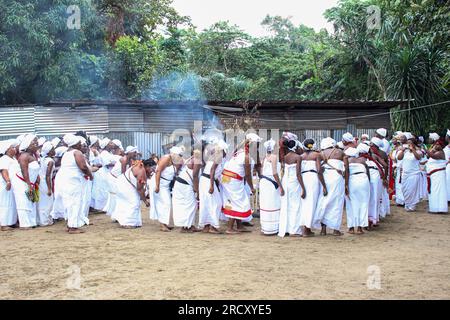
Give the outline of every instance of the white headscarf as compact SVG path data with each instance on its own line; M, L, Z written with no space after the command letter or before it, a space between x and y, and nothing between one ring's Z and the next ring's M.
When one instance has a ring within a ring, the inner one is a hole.
M61 141L61 139L57 137L55 137L55 138L51 140L51 142L53 146L54 147L56 148Z
M17 140L19 145L20 145L20 144L24 139L26 135L27 134L23 134L19 135L16 139Z
M297 135L290 132L283 132L282 137L287 139L288 141L295 140L297 141L298 140L298 136Z
M75 136L74 134L66 134L63 138L64 143L69 147L73 146L79 143L81 140L79 136Z
M183 146L179 147L177 146L172 147L169 151L172 154L182 155L184 151L184 147Z
M20 144L19 149L20 151L24 151L27 150L31 143L31 142L37 138L37 136L33 134L27 134L23 139Z
M339 141L336 145L339 149L344 150L345 148L345 147L342 141Z
M246 135L246 139L250 141L251 142L261 142L262 140L263 139L259 137L259 136L254 133L250 133Z
M62 146L55 149L55 157L61 158L68 149L68 147Z
M91 147L98 141L99 141L98 137L93 135L94 136L89 136L90 143L90 147Z
M106 149L104 148L112 141L106 137L105 138L101 140L99 144L100 144L100 148L102 149Z
M51 142L48 142L48 141L44 143L42 147L41 153L41 157L45 158L48 154L54 147Z
M46 141L46 138L44 137L42 137L38 139L38 145L39 147L43 146Z
M79 136L78 136L82 145L86 145L87 147L87 142L86 138Z
M369 140L370 138L368 134L362 134L361 139L367 138L365 139Z
M348 132L344 134L342 138L342 141L347 142L353 142L354 140L354 138L352 134Z
M224 151L227 152L229 147L229 145L223 140L219 140L216 144L216 145L219 149Z
M371 142L375 145L380 148L383 148L384 145L383 140L379 139L381 138L373 137L371 140Z
M329 137L322 139L320 146L322 150L323 150L334 147L336 146L336 142L333 138Z
M303 148L303 144L300 141L296 140L292 140L295 141L295 145L291 148L287 148L291 151L295 152L297 149L302 148ZM291 139L290 141L292 141Z
M138 148L134 146L127 146L125 153L126 154L128 154L134 152L138 152Z
M358 157L359 155L359 151L355 148L351 147L346 150L345 149L345 154L349 157Z
M424 143L425 140L423 136L419 136L418 139L421 143Z
M269 140L264 143L264 148L265 148L267 152L271 152L273 151L276 144L276 142L272 139Z
M360 143L357 147L357 152L358 150L359 154L369 153L370 149L370 148L367 144L363 143Z
M384 138L386 138L387 134L387 130L384 128L379 128L381 129L377 129L376 132L376 133L380 135Z
M10 140L1 141L0 144L0 154L4 154L12 147L17 147L15 146L19 145L19 141L16 139L8 139Z
M407 138L405 139L409 140L413 138L413 135L409 132L404 132L403 135Z
M440 136L436 133L430 133L429 136L432 141L434 141L434 142L439 140L440 138Z
M123 151L124 150L122 144L120 140L116 139L112 140L112 143L116 145L119 149Z

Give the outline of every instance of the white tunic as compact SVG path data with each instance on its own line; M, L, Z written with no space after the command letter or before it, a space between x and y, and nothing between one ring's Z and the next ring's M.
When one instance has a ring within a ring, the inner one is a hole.
M285 194L281 199L281 203L278 236L284 237L287 232L291 235L301 235L302 233L300 222L300 215L301 205L300 198L302 191L300 184L297 177L296 168L297 164L285 164L284 175L282 179L282 183Z
M309 228L311 228L314 217L316 210L319 197L322 189L318 176L316 169L316 160L303 160L301 168L302 176L304 184L306 191L306 195L305 199L301 199L300 225Z
M245 162L245 154L243 150L240 150L229 160L225 164L221 182L223 187L223 208L222 210L227 217L230 218L242 220L248 219L252 214L250 202L250 197L245 186L245 170L244 166Z
M178 178L183 180L189 184L185 184L179 181L176 181L173 190L172 194L173 210L173 217L174 225L178 227L182 227L189 228L194 224L195 216L197 211L198 205L194 191L193 186L193 170L189 168L185 165L180 171Z
M158 220L161 224L169 225L170 221L170 215L172 204L171 193L170 188L170 184L174 177L176 172L174 165L170 165L161 172L161 175L159 193L154 192L156 185L156 174L153 175L150 182L150 219L154 220Z
M17 162L12 164L11 169L12 173L14 173L11 178L12 186L14 194L20 227L33 227L37 226L37 208L36 203L31 202L27 197L25 193L27 192L29 188L27 184L18 177L19 176L23 178L19 163ZM28 168L29 178L31 183L35 183L39 175L40 167L38 161L34 161L28 164Z
M349 195L346 199L347 224L348 228L364 227L368 227L368 218L370 195L370 183L366 173L366 167L360 163L349 163Z
M426 167L430 180L431 186L429 196L429 212L434 213L447 213L448 209L446 177L446 171L445 169L447 164L447 160L438 160L430 158L427 163ZM433 171L435 172L430 175L430 174ZM434 171L435 170L440 170L438 171Z
M218 187L216 183L213 184L214 190L213 194L209 194L210 184L210 179L203 175L200 177L199 188L199 198L200 202L199 207L199 228L202 228L206 225L210 225L217 229L220 227L220 219L222 207L222 197L220 191L220 184ZM204 169L203 174L209 175L212 167L215 162L211 160L207 161ZM223 162L217 166L214 179L217 181L220 179L223 168Z
M444 149L444 150L446 157L447 163L446 170L446 174L447 192L447 201L450 202L450 145L447 145Z
M260 215L261 231L265 234L278 234L280 216L281 200L280 189L278 185L277 189L275 185L272 181L275 181L273 171L272 163L270 163L267 158L263 160L262 173L263 177L261 177L259 185ZM280 175L281 165L278 161L276 165L278 175Z
M6 189L6 182L0 174L0 221L0 226L12 226L16 224L18 218L15 203L14 194L12 188L8 191ZM8 171L9 177L11 181L11 174L10 167L17 164L17 160L5 155L0 158L0 172L4 170Z
M49 157L45 157L47 158L41 159L40 171L39 175L40 177L40 197L38 205L38 217L39 223L38 221L39 226L47 226L53 224L53 219L52 221L51 213L53 208L54 196L52 189L52 195L48 197L48 188L46 180L46 176L48 167L51 163L54 165L54 160ZM52 171L50 174L50 180L53 175L54 167L53 165Z
M111 154L105 150L100 153L100 158L102 162L102 166L99 170L94 173L94 177L92 189L92 196L91 207L97 210L103 211L107 203L109 192L109 178L111 169L105 165L108 164Z
M404 157L402 163L403 170L402 173L402 192L404 197L405 205L405 210L415 210L417 205L420 201L421 189L420 187L421 181L420 162L417 160L412 152L408 150L405 150Z
M421 177L420 190L420 197L423 201L424 200L428 199L428 185L426 168L426 164L422 165L423 164L420 164ZM420 161L421 163L425 162L427 162L427 157L425 151L423 151L423 156L421 160Z
M404 199L402 191L401 181L402 171L402 161L404 160L399 160L398 157L399 152L400 151L396 150L393 153L393 155L396 160L396 169L395 190L395 198L396 204L400 205L404 205Z
M128 168L125 174L118 175L117 182L115 205L114 211L112 215L119 223L122 226L138 227L142 226L142 222L140 202L140 196L137 190L137 180L132 171L132 168Z
M336 169L337 169L344 173L345 169L344 164L342 160L333 159L329 159L323 166L325 170L323 174L328 193L325 197L322 192L319 197L316 214L315 214L313 226L319 230L321 227L321 223L334 230L340 230L341 225L345 199L345 179Z
M64 211L64 215L67 220L67 224L69 228L79 228L90 223L84 212L84 208L83 197L87 183L82 172L77 165L74 155L75 150L72 150L65 153L61 162L61 167L58 173L61 175L61 189Z
M380 172L375 162L367 159L366 163L369 168L370 176L370 193L369 208L368 217L369 221L377 225L380 220L381 211L382 193L383 187Z
M109 216L110 216L113 221L117 218L112 214L115 210L115 205L117 190L117 186L118 182L117 180L122 174L122 165L120 161L121 156L112 156L117 160L106 179L108 188L108 194L107 201L103 210ZM126 169L129 168L128 164Z

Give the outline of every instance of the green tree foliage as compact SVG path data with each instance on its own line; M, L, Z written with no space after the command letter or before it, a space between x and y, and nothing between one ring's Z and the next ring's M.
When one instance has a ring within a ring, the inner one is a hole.
M269 36L254 38L229 22L221 21L202 31L196 31L189 18L179 15L172 6L172 0L1 0L0 8L0 104L45 102L54 99L120 98L127 99L208 99L212 100L281 99L337 100L344 99L409 99L410 103L403 112L393 115L392 120L395 129L412 131L424 134L427 130L441 131L450 126L450 109L448 105L420 110L413 110L418 106L447 100L450 80L449 50L450 36L448 0L341 0L336 7L327 10L325 17L334 25L335 31L330 34L325 29L318 32L304 25L295 25L289 18L267 15L261 23L269 32ZM81 12L81 30L70 30L66 26L68 5L79 5ZM367 28L369 5L379 6L381 12L380 28Z

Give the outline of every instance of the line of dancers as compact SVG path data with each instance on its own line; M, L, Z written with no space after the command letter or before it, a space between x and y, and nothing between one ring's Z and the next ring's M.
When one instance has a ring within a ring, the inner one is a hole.
M280 139L264 141L255 133L249 133L233 151L220 133L203 136L201 146L187 153L183 147L175 146L164 156L141 161L138 147L130 146L124 148L119 140L88 136L82 131L49 141L32 134L25 134L13 139L0 141L0 217L1 231L50 226L56 221L66 220L68 233L84 233L91 213L105 213L122 227L132 229L142 226L142 202L148 208L150 219L158 221L162 232L171 232L175 226L185 233L200 232L216 234L237 234L250 231L254 213L259 210L261 234L298 237L310 237L315 235L314 228L325 236L329 230L335 236L341 236L344 213L349 234L360 234L376 229L382 219L390 214L391 203L404 207L407 212L415 212L420 201L428 201L428 212L433 213L447 213L450 197L450 129L444 138L435 133L430 134L428 148L424 139L407 132L396 132L388 142L386 129L381 128L371 137L363 134L359 139L347 132L339 142L327 136L318 143L311 138L300 142L296 134L285 132ZM259 196L259 207L252 207L251 197ZM265 153L261 158L259 149L264 149ZM259 184L256 193L255 177Z

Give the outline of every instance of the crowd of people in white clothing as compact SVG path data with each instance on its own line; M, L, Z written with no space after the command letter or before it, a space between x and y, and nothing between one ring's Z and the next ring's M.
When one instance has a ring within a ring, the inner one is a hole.
M124 228L137 228L142 226L142 202L148 208L150 219L160 222L160 231L169 232L175 227L186 233L195 232L237 234L250 231L253 215L259 211L261 233L267 235L311 237L316 229L324 236L330 231L337 236L342 235L342 222L345 213L347 230L351 234L360 234L376 229L379 224L391 211L391 205L403 206L406 212L415 212L420 201L427 201L429 213L447 213L450 199L450 129L444 138L435 133L430 133L427 146L423 137L418 137L409 132L395 132L388 141L388 130L381 128L370 138L367 134L357 138L347 132L339 142L329 137L317 142L310 138L300 142L295 134L285 131L280 139L263 141L256 133L248 133L237 147L231 150L221 134L203 135L201 144L190 152L180 146L173 146L168 154L142 161L138 148L133 146L123 147L121 141L89 135L81 131L48 141L33 134L25 134L13 139L0 141L0 223L2 231L50 226L59 221L66 221L68 233L84 233L91 214L105 214ZM251 199L257 195L259 206L253 208ZM266 151L260 156L261 149Z

